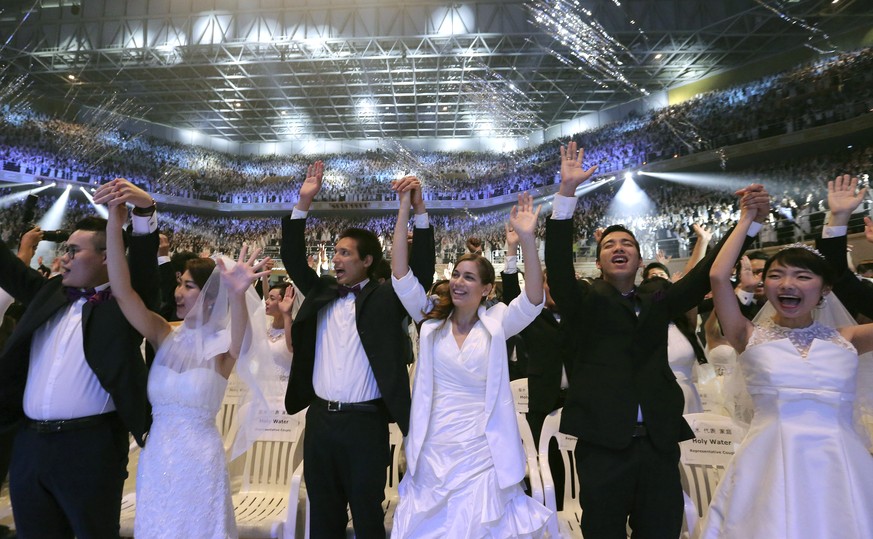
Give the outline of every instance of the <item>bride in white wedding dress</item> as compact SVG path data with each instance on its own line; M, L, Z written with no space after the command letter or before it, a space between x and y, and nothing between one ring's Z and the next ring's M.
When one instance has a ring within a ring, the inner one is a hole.
M254 361L268 353L261 302L250 284L265 272L259 272L266 262L254 263L257 251L246 260L247 247L243 246L237 264L228 259L196 259L189 262L176 290L177 316L184 321L174 327L146 306L130 285L129 270L125 259L121 228L126 212L124 204L111 204L107 230L107 259L111 289L127 319L157 351L148 379L148 396L152 408L153 422L138 465L136 486L137 490L134 534L137 539L177 537L221 539L237 537L224 448L215 421L230 375L234 368L248 387L246 405L238 408L249 411L234 445L232 458L244 452L253 438L254 414L261 408L252 401L261 400Z
M852 419L860 354L873 350L873 324L833 329L813 320L813 311L821 307L830 291L831 270L822 256L805 245L790 246L773 256L764 268L764 288L772 310L755 325L741 315L729 278L755 210L744 209L740 221L714 263L711 274L716 311L726 338L740 354L738 363L755 411L748 433L718 486L703 526L702 538L770 539L774 538L817 539L828 537L856 539L873 538L873 461Z

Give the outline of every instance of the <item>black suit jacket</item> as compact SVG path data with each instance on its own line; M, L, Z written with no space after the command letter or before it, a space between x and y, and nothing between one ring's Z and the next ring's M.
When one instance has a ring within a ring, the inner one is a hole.
M522 350L526 353L527 376L528 380L529 410L547 414L553 411L559 399L562 374L562 368L569 354L564 342L564 336L559 323L551 311L543 309L534 321L520 333L524 346ZM503 284L503 301L508 304L521 293L517 272L515 273L501 273Z
M675 450L677 442L694 437L683 417L684 397L667 360L667 338L669 321L697 305L710 288L709 270L722 244L714 249L684 277L669 289L638 296L640 315L635 314L634 305L624 299L614 287L601 279L581 286L577 285L572 259L573 221L547 219L545 256L551 294L558 305L565 331L572 333L575 346L573 354L573 372L562 416L561 430L587 442L615 449L625 448L631 443L639 405L652 443L662 451Z
M126 320L115 299L97 305L85 303L82 313L83 342L86 361L102 386L112 398L121 419L140 445L144 445L144 435L150 426L151 416L146 394L147 370L140 349L142 338ZM0 356L0 424L8 426L24 418L23 397L27 378L33 334L50 318L69 303L59 276L47 280L36 271L26 266L0 240L0 286L26 305L26 309ZM132 236L130 247L130 263L132 283L149 308L156 308L158 284L156 256L158 244L158 233L143 236Z
M175 269L171 262L158 265L158 271L160 286L160 299L159 314L166 320L171 321L178 320L176 313L175 290L177 286L177 281Z
M825 257L834 270L836 277L832 291L853 316L859 313L869 318L873 318L873 289L864 282L858 279L856 275L849 269L846 255L847 243L847 235L833 238L821 238L816 240L816 246Z
M371 279L356 298L356 323L359 335L383 399L393 420L397 422L404 436L408 430L411 401L407 365L408 337L401 326L406 312L396 295L390 280L380 284ZM305 219L292 219L288 216L282 219L283 234L281 246L281 257L290 277L306 298L298 311L292 330L294 354L285 400L286 410L292 414L304 409L315 396L313 379L318 311L337 297L337 282L334 276L319 276L307 264L305 237ZM415 228L410 258L410 267L418 280L427 290L432 285L435 262L434 230Z

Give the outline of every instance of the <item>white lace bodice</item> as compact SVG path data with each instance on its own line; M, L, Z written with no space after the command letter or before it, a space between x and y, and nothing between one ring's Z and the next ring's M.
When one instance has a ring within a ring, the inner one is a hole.
M807 358L811 345L815 339L831 342L852 352L857 353L856 349L835 329L816 322L804 328L788 328L778 325L769 318L756 326L746 348L766 342L784 339L788 339L794 346L803 358Z

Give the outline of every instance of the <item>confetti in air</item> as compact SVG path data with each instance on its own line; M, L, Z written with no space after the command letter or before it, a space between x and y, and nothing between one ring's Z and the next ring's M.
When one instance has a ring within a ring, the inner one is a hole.
M531 22L541 28L561 45L562 51L547 48L546 52L567 66L575 69L602 87L607 88L612 84L617 83L641 95L648 95L648 91L628 79L623 72L626 62L633 61L633 57L628 49L609 34L603 26L595 20L591 11L581 5L578 0L536 0L526 5L532 17ZM615 2L619 8L621 3Z
M535 129L543 127L535 111L536 106L531 97L506 77L484 65L479 65L481 69L469 72L460 88L461 94L471 98L472 104L468 112L471 122L481 134L500 137L526 136ZM482 71L482 75L477 74Z

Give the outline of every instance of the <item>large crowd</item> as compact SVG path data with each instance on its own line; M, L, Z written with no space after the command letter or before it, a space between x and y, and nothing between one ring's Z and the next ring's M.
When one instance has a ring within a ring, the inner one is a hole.
M293 203L308 163L320 159L327 165L322 201L382 201L392 199L390 181L410 172L423 178L425 200L480 200L556 183L557 167L552 143L504 154L477 152L411 152L395 141L385 141L378 150L355 154L242 156L105 129L100 124L74 123L32 112L22 113L20 108L13 113L7 109L0 120L0 162L5 169L48 177L76 179L97 185L122 176L151 192L231 203ZM623 120L572 136L587 151L587 162L598 164L600 173L614 172L652 162L850 119L873 110L873 48L825 57L782 73L726 89L706 93L677 105L629 116Z
M593 256L595 230L613 223L622 222L637 235L644 258L655 259L659 251L673 257L688 256L695 242L692 227L695 223L707 227L717 240L727 231L738 215L732 188L721 185L709 187L704 179L697 185L686 185L644 176L634 179L652 203L648 212L615 209L614 203L621 181L611 182L581 197L574 218L579 235L575 251L580 258ZM873 147L856 147L820 156L766 164L738 171L732 177L732 186L762 180L771 188L772 208L760 236L762 245L782 244L810 238L819 233L825 218L824 202L828 180L845 173L861 177L873 167ZM280 226L278 217L247 217L219 216L163 210L159 214L161 225L176 250L197 252L226 252L244 242L266 249L278 245ZM499 259L505 243L505 210L479 211L457 211L446 213L431 211L431 218L441 233L438 242L438 261L453 260L466 249L467 238L477 236L484 242L484 251L491 259ZM311 245L326 244L329 251L343 229L354 226L374 231L389 253L394 215L341 216L333 214L309 217L307 234ZM24 227L21 211L4 211L0 217L3 238L13 243ZM64 227L69 227L77 220L95 210L84 198L74 193L68 201ZM57 196L41 196L36 212L37 217L43 216ZM854 231L863 227L860 213L852 224ZM542 211L540 229L544 227L543 218L548 212ZM870 210L868 201L860 210Z
M224 442L213 423L232 373L243 400L236 405L234 458L249 449L263 418L307 408L303 471L313 536L342 536L347 524L382 537L381 496L390 416L405 439L405 466L391 536L416 537L445 521L462 523L445 533L511 536L542 536L553 511L522 492L525 465L509 381L511 368L528 378L528 435L542 444L546 418L563 405L562 432L576 436L577 498L585 536L624 536L629 522L637 535L677 536L683 522L678 443L695 436L681 414L714 413L739 436L751 424L700 527L703 537L824 537L838 528L848 538L872 536L873 469L866 437L873 428L873 365L863 355L873 350L873 325L843 324L837 298L857 314L873 318L873 289L848 273L845 232L861 231L873 243L868 173L873 165L873 145L859 144L806 157L730 166L730 174L622 177L613 173L650 162L846 120L873 111L873 48L816 60L797 69L575 135L559 151L555 142L509 154L409 152L397 145L350 155L241 157L16 111L0 118L0 163L10 171L91 183L109 222L83 220L57 253L64 266L61 279L32 280L26 234L17 260L4 250L3 287L28 303L7 349L4 410L23 422L15 441L11 493L20 536L84 535L79 512L108 529L93 536L116 536L122 472L127 469L128 431L144 448L137 463L136 537L191 536L237 536ZM218 215L156 207L149 192L240 204L279 203L295 211L282 229L278 216ZM428 200L484 200L556 183L559 190L536 201L522 193L513 209L426 210ZM156 316L154 249L161 231L171 251L190 258L175 278L162 272L161 301L169 313ZM334 201L394 201L392 212L360 214L307 213L315 199ZM11 248L31 225L19 198L0 213L0 235ZM56 374L71 365L88 372L94 396L54 388ZM96 209L81 193L72 190L57 228L68 229ZM686 256L700 254L697 270L670 277L667 265L650 263L637 284L641 261ZM592 257L596 249L601 279L576 279L570 255ZM278 258L280 241L291 280L271 287L269 262L256 249ZM791 244L770 258L746 249L821 237L820 250ZM314 279L306 258L325 249L335 275ZM34 221L57 210L58 190L43 190L33 210ZM442 292L434 281L433 240L437 262L457 264ZM503 304L491 306L496 271L476 250L503 268ZM46 497L53 503L34 504L46 476L65 480ZM156 352L148 377L139 351L142 334ZM70 413L67 401L91 405L102 398L101 408ZM700 247L725 238L718 255L704 257ZM131 229L128 268L121 226L129 222ZM704 343L696 337L698 314L707 317ZM622 190L634 183L640 190L633 201L622 200ZM66 446L82 458L75 468L65 464ZM376 270L383 253L395 253L380 278ZM0 188L0 200L13 200L21 187ZM79 496L84 488L107 493L104 499ZM295 310L295 286L306 299ZM258 297L252 283L259 282L267 307ZM711 425L697 439L718 433Z

